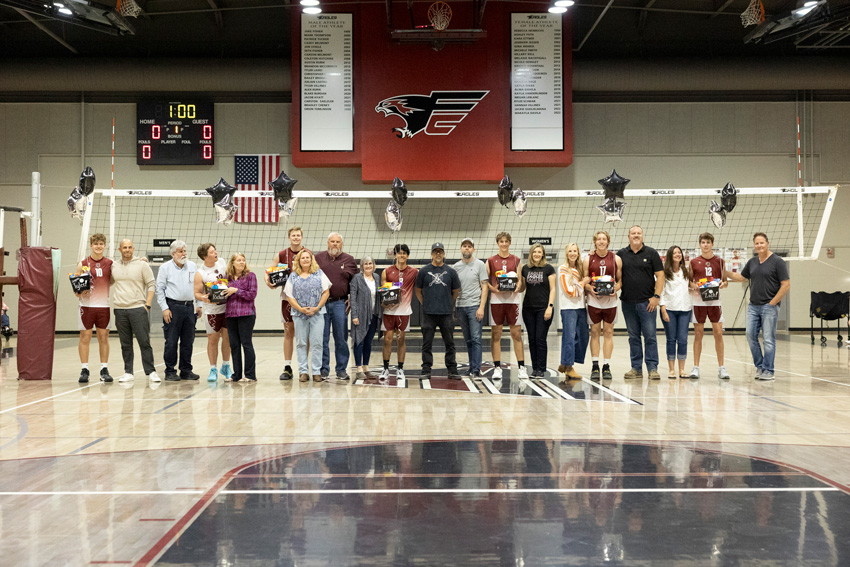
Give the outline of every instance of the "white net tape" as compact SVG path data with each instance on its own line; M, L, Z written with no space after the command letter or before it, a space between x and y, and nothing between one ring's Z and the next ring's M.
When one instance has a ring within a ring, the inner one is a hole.
M428 17L435 30L440 31L445 30L448 26L452 16L452 12L450 6L444 2L435 2L428 8Z
M764 20L764 8L761 0L752 0L746 10L741 15L741 19L743 27L748 27L752 25L756 25L760 23Z
M142 10L140 6L133 0L121 0L119 7L120 14L126 17L133 17L135 18L139 16Z

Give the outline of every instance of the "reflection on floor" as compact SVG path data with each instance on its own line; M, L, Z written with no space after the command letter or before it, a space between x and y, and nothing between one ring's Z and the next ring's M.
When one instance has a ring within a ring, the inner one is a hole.
M329 565L590 565L607 564L652 565L850 565L850 496L806 474L766 461L680 447L604 442L488 441L402 443L335 449L262 461L237 472L181 536L174 540L157 565L241 565L264 566Z

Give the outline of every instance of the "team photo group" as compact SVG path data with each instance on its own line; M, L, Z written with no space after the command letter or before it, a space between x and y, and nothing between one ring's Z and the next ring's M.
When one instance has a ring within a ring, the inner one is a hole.
M562 331L558 373L565 380L583 379L576 366L585 364L589 347L591 381L611 380L615 325L621 312L628 332L630 367L624 379L641 379L660 380L656 327L659 314L666 338L667 378L699 379L706 319L712 326L719 380L731 378L724 365L723 320L720 292L730 282L749 282L746 331L757 380L773 380L779 303L791 288L787 263L771 252L767 234L753 234L753 255L740 272L727 271L724 260L714 253L714 236L708 232L698 235L699 255L687 262L681 246L671 245L663 257L644 242L644 229L635 225L628 231L628 247L610 251L611 237L604 229L593 233L589 254L574 242L565 245L563 265L550 265L543 244L531 244L526 262L511 252L511 234L502 231L495 236L498 253L484 260L476 258L475 240L468 238L449 246L462 258L452 265L446 264L447 247L441 241L431 244L431 262L419 268L409 265L410 247L397 243L392 250L395 262L378 274L376 259L367 255L358 260L343 251L343 236L332 232L327 238L327 249L316 253L302 245L305 233L300 226L288 229L289 245L272 258L272 267L254 271L249 264L267 260L233 252L225 262L211 241L197 245L197 262L188 259L189 244L177 239L170 244L171 259L160 266L156 278L146 257L137 255L130 239L119 242L120 259L105 258L106 236L98 233L89 238L91 253L77 265L76 276L87 274L88 288L79 292L81 384L90 381L89 350L93 333L98 339L102 382L113 382L108 368L109 352L110 296L125 369L118 382L134 381L134 338L141 354L143 371L152 385L159 383L151 340L151 309L155 300L162 312L164 380L200 380L192 364L197 319L201 319L206 332L210 383L220 380L254 382L258 379L253 341L259 280L280 295L284 332L282 380L349 383L351 371L355 379L402 380L415 295L421 308L421 366L415 378L431 378L434 338L438 328L445 348L447 379L500 380L508 364L502 362L501 337L507 326L520 379L548 376L548 332L555 316L560 316ZM468 369L459 370L453 331L460 325L468 354ZM383 330L382 367L375 373L370 366L373 339ZM482 372L483 326L489 325L493 367ZM692 371L686 371L690 325L694 325ZM522 326L526 331L530 363L527 367ZM397 360L391 372L390 364L394 346ZM333 335L334 364L331 370L331 339Z

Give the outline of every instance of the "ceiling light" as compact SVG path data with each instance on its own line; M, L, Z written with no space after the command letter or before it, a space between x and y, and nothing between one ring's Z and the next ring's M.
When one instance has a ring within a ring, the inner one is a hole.
M802 18L806 16L811 12L817 8L818 8L821 2L816 0L811 0L803 3L802 6L796 9L792 10L792 15L797 18Z
M319 7L306 7L301 11L306 14L313 15L322 13L322 9Z
M576 1L572 0L558 0L553 4L557 7L563 7L568 8L574 5Z
M69 9L63 6L64 7L59 8L58 11L60 13L66 15L73 15L73 12Z
M548 10L549 13L558 14L562 14L566 12L567 12L567 8L562 6L556 6L550 7Z
M57 8L61 8L65 6L64 5L62 2L53 2L53 5L57 7Z
M319 0L300 0L300 4L303 6L317 6L320 4Z

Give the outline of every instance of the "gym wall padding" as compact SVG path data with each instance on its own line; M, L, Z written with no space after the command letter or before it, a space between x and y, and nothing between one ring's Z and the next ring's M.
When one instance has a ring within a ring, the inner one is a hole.
M54 294L53 257L53 249L48 247L25 247L20 250L18 269L19 292L17 369L19 379L32 380L50 380L52 376L52 367L54 351L54 339L56 319L56 298Z

